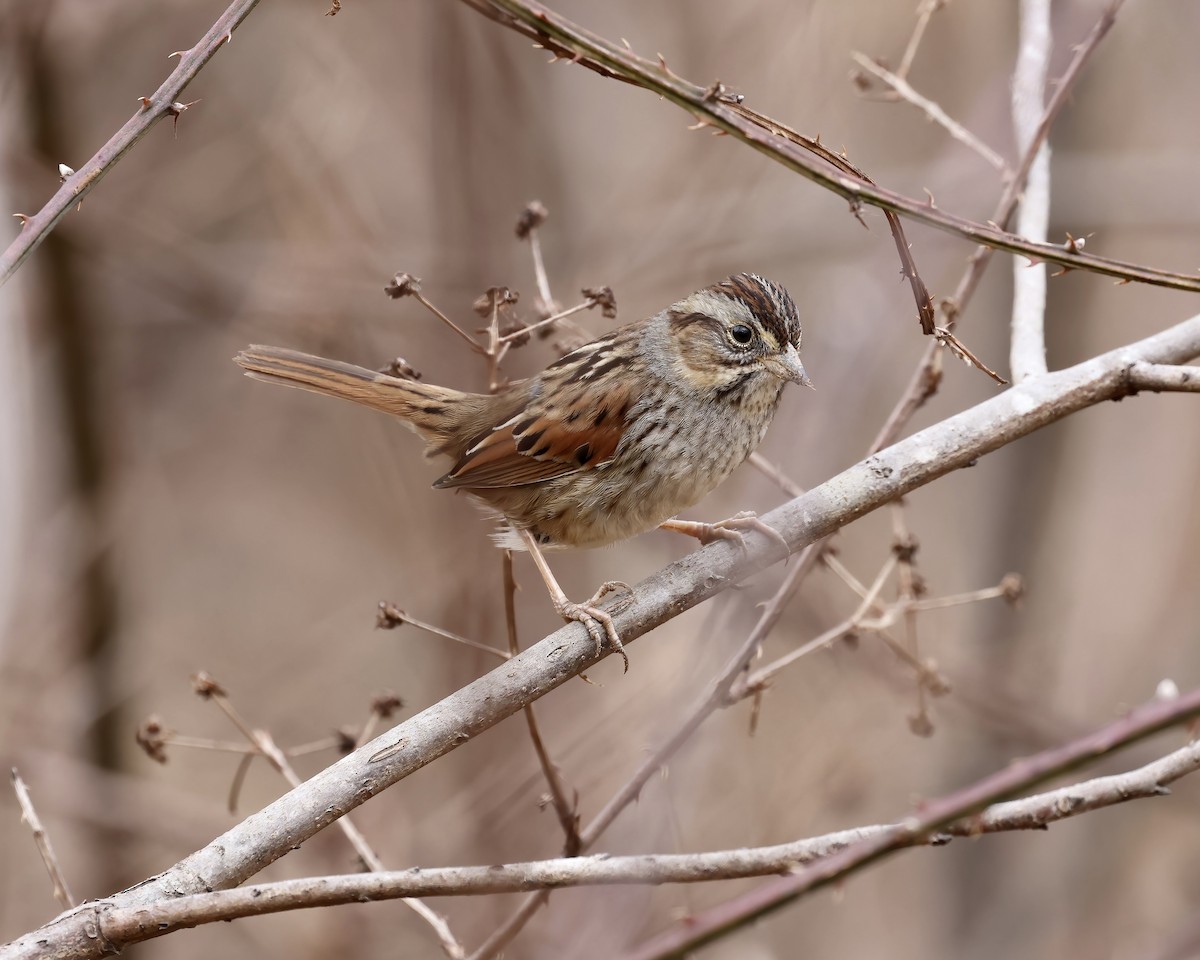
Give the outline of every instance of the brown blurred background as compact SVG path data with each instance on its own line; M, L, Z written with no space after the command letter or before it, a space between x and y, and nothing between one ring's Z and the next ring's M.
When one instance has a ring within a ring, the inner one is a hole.
M880 215L863 231L840 201L730 139L688 130L689 117L648 94L548 58L459 3L352 0L331 20L322 0L262 4L186 93L201 103L138 145L0 293L0 759L23 770L77 897L99 897L164 868L235 822L225 808L235 757L174 749L163 767L139 752L132 733L149 713L185 735L237 739L222 715L190 694L189 675L210 670L250 721L292 745L362 721L373 693L394 688L412 714L494 666L489 657L416 632L373 629L378 600L479 640L503 646L499 555L487 542L488 523L461 500L428 488L436 473L406 430L372 413L246 381L229 358L250 340L291 345L375 366L401 353L431 381L482 389L481 365L412 301L389 302L381 288L397 269L420 275L430 298L468 325L470 301L492 283L535 295L528 250L512 237L517 212L535 196L551 210L542 236L555 296L572 304L581 286L612 285L624 320L643 315L732 272L751 268L789 286L805 315L805 360L818 392L791 390L762 451L803 485L814 485L861 457L925 349ZM671 852L768 843L891 818L1025 754L1106 722L1170 677L1184 688L1200 683L1200 408L1195 397L1168 394L1094 409L1010 447L910 498L921 569L935 595L985 587L1016 570L1030 587L1019 611L995 602L923 618L922 643L956 688L935 705L933 737L908 732L916 695L910 673L872 639L803 660L772 688L753 738L745 707L718 714L609 832L601 850ZM1199 955L1200 783L1182 782L1169 799L1137 802L1028 835L992 837L904 855L707 950L711 957L1089 957L1152 960ZM908 107L862 100L848 81L852 49L900 60L916 0L563 3L557 9L702 83L720 77L757 108L841 148L881 184L975 218L989 217L1000 188L994 171ZM1052 238L1094 233L1088 251L1187 271L1198 267L1200 6L1147 0L1127 4L1054 132ZM57 163L82 164L221 12L221 0L0 0L0 211L34 212L57 187ZM631 773L737 645L781 574L774 570L634 644L627 677L610 661L538 704L551 750L589 818ZM388 866L494 863L556 855L562 842L522 722L514 718L364 806L354 817ZM201 928L130 950L145 957L438 957L430 931L398 903L300 913ZM934 18L913 73L914 84L1010 159L1009 85L1016 44L1016 4L958 1ZM558 892L507 956L601 958L751 884ZM1197 298L1075 274L1051 282L1048 322L1052 368L1152 333L1200 310ZM32 842L7 791L0 798L0 941L35 927L57 911ZM601 579L636 581L692 547L656 532L608 550L557 558L567 593L585 597ZM792 649L850 613L855 598L826 571L815 573L768 644L768 655ZM1005 370L1012 261L999 256L962 324L964 339ZM914 224L914 253L934 296L949 296L971 247ZM706 520L778 504L783 495L747 466L693 514ZM345 839L329 830L262 874L269 879L354 869ZM886 511L845 531L841 557L869 580L890 550ZM467 945L478 945L519 899L436 901ZM951 362L943 390L914 426L926 425L995 393L983 375ZM1094 0L1055 3L1056 77L1105 5ZM529 643L558 625L531 565L518 557L520 627ZM278 796L283 783L259 761L242 791L241 814ZM514 353L508 372L526 374L552 358L544 342ZM1120 770L1178 745L1173 734L1099 768ZM333 756L296 761L309 774Z

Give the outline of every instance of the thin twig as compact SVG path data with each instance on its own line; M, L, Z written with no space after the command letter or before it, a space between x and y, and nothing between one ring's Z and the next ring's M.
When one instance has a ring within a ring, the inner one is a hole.
M893 72L863 53L855 51L850 55L858 65L884 83L900 98L921 110L927 118L943 127L949 135L976 153L1001 174L1010 177L1012 170L1001 155L985 143L976 135L949 116L939 104L916 91L903 76Z
M594 304L590 301L585 301L538 321L521 327L498 338L498 344L507 345L538 330L561 321L575 314L591 308Z
M731 702L763 689L773 676L797 660L826 647L859 627L867 611L871 608L898 561L893 553L882 566L873 584L863 597L858 608L847 620L744 678L730 689L729 698Z
M231 41L233 32L255 8L259 0L234 0L194 47L180 53L178 65L153 95L142 99L140 108L92 158L64 179L59 189L38 213L24 219L21 231L0 257L0 287L4 284L48 234L74 206L80 203L109 170L159 121L169 116L176 118L185 106L179 103L182 92L223 45Z
M491 655L503 660L508 660L511 654L481 642L470 639L413 617L406 611L391 603L384 601L379 604L379 616L376 624L384 629L392 629L402 624L408 624L433 635L458 643Z
M563 857L575 857L581 849L577 803L569 799L567 789L556 766L551 758L542 738L534 707L531 703L523 711L534 750L550 791L551 802L564 832ZM516 624L515 603L516 584L511 551L503 550L502 557L506 623L510 654L515 657L520 651Z
M16 767L11 769L11 780L23 820L29 827L41 858L52 883L52 893L56 901L66 910L76 905L48 835L43 827L28 790Z
M918 10L916 22L914 28L907 45L899 67L896 72L899 77L906 78L915 58L918 49L923 39L927 27L933 15L945 6L947 0L923 0Z
M460 327L433 303L419 290L414 290L411 294L428 310L444 324L468 344L476 352L481 354L485 352L485 348L480 344L468 333Z

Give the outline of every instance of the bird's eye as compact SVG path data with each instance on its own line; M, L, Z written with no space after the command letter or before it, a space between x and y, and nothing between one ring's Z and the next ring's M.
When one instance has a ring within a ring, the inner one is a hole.
M730 334L733 340L737 343L744 346L750 344L754 337L754 331L749 327L742 324L736 324L730 330Z

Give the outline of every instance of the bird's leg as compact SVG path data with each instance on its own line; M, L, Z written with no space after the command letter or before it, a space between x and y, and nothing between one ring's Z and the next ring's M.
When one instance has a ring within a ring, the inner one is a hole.
M610 614L596 606L604 596L611 592L622 591L632 594L632 589L628 584L618 581L606 581L589 600L581 604L569 600L553 575L535 538L528 530L514 527L525 545L546 585L556 611L566 622L577 621L583 624L596 644L597 656L601 655L606 637L612 649L622 656L627 673L629 661ZM617 609L630 601L626 599Z
M785 538L774 528L761 521L753 511L743 511L727 519L713 523L680 520L675 517L661 523L660 528L693 537L705 545L719 539L732 540L746 553L746 548L743 530L753 529L778 542L790 554L790 548Z

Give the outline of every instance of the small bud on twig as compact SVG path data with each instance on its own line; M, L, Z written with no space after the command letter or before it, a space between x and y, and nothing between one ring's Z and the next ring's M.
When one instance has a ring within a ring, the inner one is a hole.
M1001 581L1000 586L1004 600L1009 603L1015 605L1023 597L1025 590L1023 578L1019 575L1015 573L1008 573Z
M173 117L173 134L177 139L177 127L179 117L187 110L202 100L198 99L187 103L174 102L168 107L167 112Z
M193 692L203 699L208 699L214 696L226 696L226 691L207 672L201 671L191 677Z
M389 690L385 690L371 700L371 710L382 719L390 719L395 712L403 708L405 704L401 697Z
M505 286L494 286L488 288L483 295L477 298L472 305L472 310L480 316L486 318L496 309L502 310L517 303L520 294Z
M166 751L166 739L168 732L157 715L151 715L138 727L135 737L137 743L152 760L161 764L165 764L169 761Z
M406 620L404 613L399 607L387 601L380 601L376 621L376 628L390 630L402 626Z
M398 299L403 297L417 294L421 292L421 279L407 273L400 272L395 274L393 278L384 288L385 295L393 299Z
M610 319L617 317L617 308L615 300L615 295L610 287L606 286L592 288L583 288L581 292L585 298L589 301L588 305L589 309L599 306L604 317Z
M515 233L518 239L523 240L527 239L531 232L543 224L548 216L548 210L540 201L534 200L529 202L520 215L515 227Z

